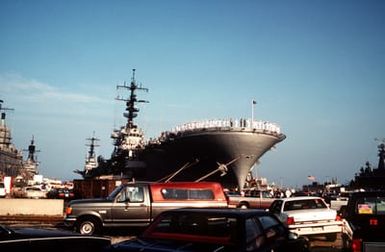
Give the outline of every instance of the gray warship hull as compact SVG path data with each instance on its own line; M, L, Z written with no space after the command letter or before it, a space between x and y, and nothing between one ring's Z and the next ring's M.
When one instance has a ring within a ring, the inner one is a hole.
M275 132L269 132L250 128L230 127L210 128L184 131L167 137L167 139L158 144L147 146L143 153L142 159L145 160L146 165L145 172L136 177L151 180L190 181L203 180L220 182L228 187L234 187L238 186L242 188L251 169L257 162L261 156L275 145L285 139L285 135Z

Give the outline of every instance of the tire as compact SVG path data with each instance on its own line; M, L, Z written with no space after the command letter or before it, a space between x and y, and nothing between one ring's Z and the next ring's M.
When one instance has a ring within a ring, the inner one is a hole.
M244 203L240 203L239 208L244 209L248 209L249 207L249 205L248 204L243 202Z
M77 224L76 231L84 235L92 235L99 234L101 230L101 226L100 221L93 217L85 217L81 219L80 219L78 223Z
M330 233L332 234L327 234L326 236L326 240L332 242L336 241L337 237L337 233Z

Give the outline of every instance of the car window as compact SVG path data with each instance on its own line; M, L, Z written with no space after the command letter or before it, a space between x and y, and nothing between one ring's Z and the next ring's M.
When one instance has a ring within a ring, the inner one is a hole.
M299 210L314 209L327 208L327 206L323 201L322 199L308 199L304 200L298 200L288 201L286 202L284 207L284 211Z
M272 216L260 216L258 218L262 226L267 238L271 238L281 236L285 233L285 229L281 222Z
M124 202L126 201L134 203L139 202L143 202L144 200L144 191L142 186L126 186L117 197L117 201L120 202Z
M208 200L206 199L213 200L214 198L214 194L212 190L210 189L190 189L192 188L186 189L164 188L160 191L164 199L188 200Z
M258 223L256 219L252 218L248 218L245 223L246 233L246 251L254 251L264 245L266 241L266 238Z
M258 224L254 218L251 218L247 219L245 224L246 230L246 242L249 242L255 239L259 236L263 234L263 233Z
M269 191L262 191L262 197L265 198L272 198L272 196Z
M152 232L167 233L172 233L194 235L216 237L230 237L235 235L234 232L236 232L238 223L236 218L230 217L218 217L214 215L204 215L197 213L187 213L185 214L173 214L163 215L161 219L155 224Z
M283 201L281 200L277 200L275 201L274 201L270 208L270 211L273 213L280 213L282 208Z
M360 214L361 215L367 214L380 215L385 215L385 197L366 197L361 199L360 198L357 202L356 207L356 213Z
M270 216L262 216L258 217L259 220L264 230L265 230L271 227L279 224L279 221L274 218Z

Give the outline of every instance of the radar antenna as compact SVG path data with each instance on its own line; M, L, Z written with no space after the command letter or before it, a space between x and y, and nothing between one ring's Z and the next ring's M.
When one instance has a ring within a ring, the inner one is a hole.
M14 109L12 108L7 108L2 106L2 104L5 102L2 100L0 100L0 108L1 116L2 124L4 123L6 115L5 111L14 111ZM2 112L3 111L5 112Z
M34 135L32 135L32 137L29 147L28 145L28 149L23 149L23 151L28 151L28 156L27 160L29 160L33 162L36 162L37 160L35 153L38 152L40 152L40 150L36 150L36 147L34 143Z
M93 136L89 138L86 138L86 140L90 141L90 143L85 145L90 147L90 148L88 152L88 154L89 154L87 158L89 162L92 158L95 158L95 147L101 146L95 143L98 141L100 141L100 139L96 138L95 135L95 130L93 133Z
M115 99L118 100L127 102L126 103L126 111L128 112L124 113L124 115L127 119L127 128L136 128L136 126L133 121L139 111L139 109L134 105L137 103L149 103L149 101L145 100L139 100L137 99L136 90L139 90L143 91L148 92L147 88L142 87L142 84L138 85L135 78L135 70L137 69L132 69L132 77L130 85L127 85L125 81L123 85L117 85L117 89L121 89L122 88L130 90L130 97L127 99L123 98L119 96Z

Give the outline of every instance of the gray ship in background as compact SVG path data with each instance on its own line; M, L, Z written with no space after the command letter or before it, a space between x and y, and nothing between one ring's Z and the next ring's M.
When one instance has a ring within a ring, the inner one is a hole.
M3 107L4 100L0 100L0 111L1 115L0 128L0 177L9 176L15 176L19 174L23 167L23 156L22 151L18 150L14 144L12 143L11 130L6 124L6 111L11 111L14 109Z
M11 130L6 124L6 111L12 111L15 109L7 108L2 106L4 100L0 100L0 110L1 114L0 127L0 182L5 176L10 176L25 181L32 180L34 175L38 175L38 166L39 164L35 154L40 151L35 148L34 139L33 135L28 149L24 150L19 150L12 142ZM23 160L23 151L28 151L28 156L26 160Z
M256 165L260 157L278 143L284 140L286 136L282 133L279 126L274 123L247 119L227 120L208 120L191 122L178 126L171 130L162 133L157 139L145 140L143 131L133 122L139 111L135 104L142 103L147 103L148 101L137 99L136 91L149 91L136 83L134 70L130 85L121 85L116 88L129 90L130 96L126 99L120 97L116 99L126 102L126 111L124 115L127 119L127 123L119 129L114 131L111 136L114 140L114 149L110 159L105 159L101 156L95 158L94 144L95 140L91 141L89 154L83 171L74 171L86 178L98 178L117 177L140 180L153 181L216 181L229 188L243 188L247 177L254 165Z

